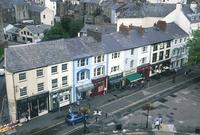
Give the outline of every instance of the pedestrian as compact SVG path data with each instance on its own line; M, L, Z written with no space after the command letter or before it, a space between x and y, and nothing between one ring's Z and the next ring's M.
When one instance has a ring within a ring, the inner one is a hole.
M176 70L174 70L172 77L172 82L175 83L176 75Z
M159 131L160 127L160 123L158 119L157 119L155 123L155 129L156 127Z
M108 113L106 111L105 115L106 119L108 117Z
M91 105L92 104L88 103L88 108L91 109Z
M160 124L162 124L162 116L160 114L159 119Z
M144 80L142 78L141 83L142 88L144 88Z
M72 113L72 110L70 106L68 112L71 113Z
M26 122L29 122L29 115L27 111L26 116Z

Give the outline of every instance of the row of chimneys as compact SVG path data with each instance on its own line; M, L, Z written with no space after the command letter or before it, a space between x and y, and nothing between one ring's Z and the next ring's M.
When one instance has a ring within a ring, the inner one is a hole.
M129 25L130 26L126 26L122 23L119 28L119 31L125 34L128 34L129 32L130 31L136 29L139 33L142 37L143 36L145 31L145 27L144 29L141 25L140 27ZM159 20L157 23L154 23L154 27L156 30L160 30L165 31L167 26L167 23L164 21Z

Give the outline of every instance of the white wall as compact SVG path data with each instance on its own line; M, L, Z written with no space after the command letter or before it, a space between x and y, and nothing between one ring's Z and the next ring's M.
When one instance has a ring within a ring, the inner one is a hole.
M147 0L148 2L153 3L162 3L171 4L175 4L179 2L185 4L187 3L187 0Z
M120 57L118 58L112 59L112 53L107 54L108 58L108 63L107 61L108 66L106 67L108 67L107 72L108 70L108 76L114 75L120 73L122 73L124 70L124 63L125 65L124 60L125 52L124 51L120 51ZM119 66L119 70L115 72L111 72L111 67L115 67L113 66Z
M53 26L54 24L54 15L53 11L48 8L47 8L41 12L40 17L41 19L41 23L44 24ZM43 17L45 14L45 18Z
M57 6L55 1L47 0L45 0L45 7L47 7L53 11L54 17L56 14L56 12L57 8L56 10Z
M122 23L127 26L128 26L132 24L134 26L150 27L152 27L154 24L155 23L159 20L161 20L164 18L160 17L146 17L144 18L121 18L117 19L117 31L119 31L119 27Z

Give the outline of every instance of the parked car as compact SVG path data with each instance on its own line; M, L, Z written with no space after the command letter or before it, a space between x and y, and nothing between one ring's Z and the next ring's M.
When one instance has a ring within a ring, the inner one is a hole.
M5 74L5 70L4 69L0 69L0 76L3 76Z
M66 123L67 123L71 125L75 125L73 124L79 123L84 121L84 119L88 119L89 115L88 114L84 115L83 113L75 112L70 112L72 113L68 113L65 119Z

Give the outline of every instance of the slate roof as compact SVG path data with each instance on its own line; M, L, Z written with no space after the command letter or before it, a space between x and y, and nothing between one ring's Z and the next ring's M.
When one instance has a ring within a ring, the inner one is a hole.
M117 30L116 25L110 24L95 25L85 24L83 28L82 28L80 32L85 32L86 34L87 30L87 29L96 30L97 30L101 33L103 34L107 34L111 33L116 32L116 28Z
M169 4L153 3L147 3L149 4L142 3L138 4L132 3L134 4L127 4L127 5L122 7L117 10L120 13L119 18L128 18L133 17L137 18L148 17L164 17L174 10L175 10L176 6L175 4Z
M50 65L66 62L77 59L87 57L98 55L103 53L102 49L100 47L94 39L90 37L81 37L83 38L64 39L56 40L52 41L42 42L36 44L20 45L6 48L6 69L11 72L16 72L28 70L36 68L43 67Z
M9 33L18 34L18 33L21 29L17 27L14 26L14 27L8 30L7 33Z
M36 4L32 4L31 6L30 4L30 11L35 12L39 12L39 13L46 9L46 7L40 6Z
M183 5L182 8L182 10L184 14L188 19L191 23L195 23L200 22L200 7L198 4L197 9L197 13L194 13L191 9L189 4L185 5Z
M51 26L43 24L39 25L27 25L26 28L28 28L33 34L44 33L44 31L48 30L52 27Z
M13 5L21 5L28 4L24 1L26 0L0 0L0 4L1 4L3 9L6 8L13 8Z
M165 32L161 31L162 30L157 30L153 27L147 29L143 36L140 35L137 30L133 30L128 33L130 34L125 34L121 32L116 32L104 35L102 35L102 42L97 42L91 37L86 37L67 39L63 39L45 42L36 43L36 44L23 45L12 47L8 47L6 50L6 69L11 72L18 72L47 66L79 59L81 58L95 56L102 54L115 52L144 46L165 41L171 40L176 37L187 36L187 34L182 30L174 23L168 24Z
M134 29L129 32L129 34L126 34L122 32L117 32L105 35L103 35L102 40L102 44L105 53L109 53L118 51L125 50L133 48L137 48L140 47L157 43L171 40L175 38L185 37L189 35L178 26L174 23L169 23L169 25L168 23L165 31L164 31L153 28L155 27L146 28L143 36L142 37L138 31L139 30Z

